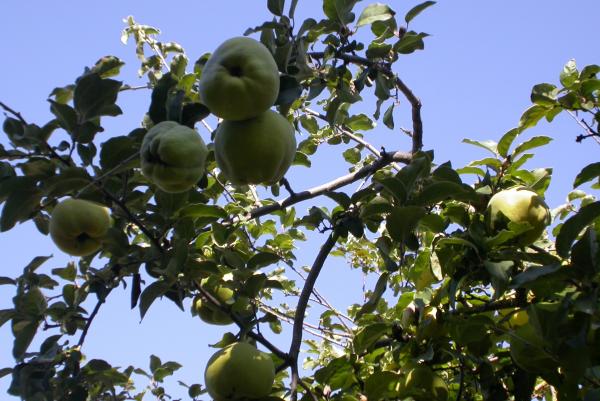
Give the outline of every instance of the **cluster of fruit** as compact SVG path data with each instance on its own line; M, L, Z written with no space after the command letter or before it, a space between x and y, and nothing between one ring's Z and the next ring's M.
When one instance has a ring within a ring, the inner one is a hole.
M234 185L259 184L272 184L281 180L294 159L296 143L293 127L286 118L270 109L275 103L279 92L279 75L277 66L269 51L260 43L250 38L238 37L226 41L217 48L205 65L199 84L201 99L212 113L222 119L215 134L214 149L216 162L223 175ZM164 121L153 126L144 136L140 152L141 168L144 175L162 191L174 193L187 191L194 187L205 173L208 148L196 130L171 121ZM249 343L237 342L222 349L213 355L206 368L205 381L208 392L216 400L261 399L268 396L273 386L275 371L272 359ZM50 222L50 234L57 246L66 253L76 256L86 256L98 251L112 223L109 208L87 200L69 198L55 205ZM520 233L515 239L520 246L529 245L539 237L549 223L549 210L543 199L531 190L517 187L498 192L492 197L487 208L488 223L491 231L506 229L510 224L519 226ZM193 313L209 324L231 324L233 312L243 320L252 315L252 305L249 299L237 296L232 289L203 280L200 286L219 302L221 307L198 296L193 302ZM447 399L447 389L442 379L426 367L417 367L409 372L401 386L402 393L415 399ZM435 321L430 313L425 313L420 326L433 329L435 325L424 322ZM434 398L424 398L421 389L428 389L427 393ZM403 320L411 320L407 310Z
M213 114L223 119L217 129L214 142L216 162L221 171L232 184L272 184L281 180L293 161L296 149L296 142L293 127L286 118L270 109L277 99L280 85L278 67L269 50L261 43L246 37L236 37L223 42L209 58L203 69L199 84L199 90L202 101Z

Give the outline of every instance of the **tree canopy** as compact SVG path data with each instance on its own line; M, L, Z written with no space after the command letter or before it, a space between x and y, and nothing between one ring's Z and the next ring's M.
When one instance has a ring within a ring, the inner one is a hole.
M401 13L385 3L359 4L358 0L322 0L323 19L295 19L297 0L267 0L272 18L239 33L259 40L275 62L279 82L272 110L284 121L267 125L293 126L296 147L289 160L314 175L310 160L321 147L335 148L347 163L349 173L310 188L298 188L278 170L260 183L244 181L219 165L224 147L215 143L229 117L213 128L207 120L218 114L205 105L200 84L214 48L190 55L176 42L162 42L159 29L127 18L121 41L133 43L146 84L137 88L119 81L123 61L113 56L102 57L71 84L53 89L49 100L52 119L46 122L29 122L26 112L0 102L4 114L3 131L10 145L0 147L0 232L8 231L31 220L41 235L50 235L62 250L81 257L65 266L48 268L50 256L34 256L18 277L0 277L0 284L14 287L13 307L0 311L0 325L11 325L14 366L0 369L0 376L11 375L10 394L25 400L131 400L172 398L163 380L176 375L181 364L151 355L149 366L114 367L109 359L85 359L85 339L108 297L123 286L131 293L129 307L137 309L142 320L156 302L170 302L204 324L224 325L221 338L204 340L225 351L234 343L247 342L268 354L276 370L268 397L226 395L225 399L314 400L464 400L600 399L599 258L600 202L585 191L598 189L600 162L586 166L563 192L569 201L551 212L542 200L552 178L552 168L530 168L535 150L551 142L551 136L526 136L527 130L544 120L550 122L561 113L572 115L580 132L576 142L594 145L600 140L600 65L577 66L573 60L557 68L557 81L533 86L530 107L523 111L518 125L492 141L466 139L479 159L461 167L435 157L435 149L424 147L425 132L419 96L398 72L400 60L424 49L428 34L417 29L419 17L436 3L428 0ZM360 272L374 284L365 290L364 301L337 310L318 290L318 279L327 258L344 257L348 268ZM127 135L102 136L104 121L124 114L118 103L120 93L133 90L148 94L149 108ZM407 148L390 149L370 142L368 130L400 131L411 142ZM309 236L321 240L309 266L300 266L297 255ZM181 136L172 150L150 142L168 130L175 126ZM192 400L209 399L201 376L197 383L182 383ZM519 206L502 207L524 193L538 215ZM399 107L409 110L410 128L400 128L394 117ZM90 201L58 217L66 198ZM183 180L165 186L180 170L159 171L172 166L187 169ZM516 188L497 208L487 205L494 196ZM87 241L84 249L61 245L61 241ZM373 116L355 110L361 105L372 101ZM292 337L281 340L282 324L292 325ZM97 236L88 229L107 215ZM368 42L357 39L358 32L371 32ZM277 146L276 140L246 152Z

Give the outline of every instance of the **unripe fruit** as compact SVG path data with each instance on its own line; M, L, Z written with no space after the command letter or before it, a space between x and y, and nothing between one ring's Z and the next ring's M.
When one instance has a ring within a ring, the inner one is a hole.
M57 204L52 213L49 227L50 235L55 244L64 252L74 256L87 256L97 251L101 248L103 239L111 225L112 221L109 209L97 203L80 199L69 198Z
M280 84L278 68L276 63L268 49L261 43L251 38L245 37L236 37L225 41L214 51L204 66L199 83L199 91L201 100L215 116L228 120L243 120L255 117L270 108L276 101L279 91Z
M268 354L263 353L250 344L243 342L238 342L221 349L209 359L204 375L206 387L210 396L217 401L223 401L260 398L268 396L274 383L275 371L274 363Z
M486 213L490 228L495 231L506 228L508 221L521 224L527 223L532 227L518 236L517 240L519 244L524 246L529 245L537 240L550 222L550 212L548 207L542 198L535 192L522 187L514 187L497 193L490 199Z
M278 182L288 170L294 158L296 149L296 141L293 128L286 118L278 113L268 110L255 118L242 121L233 121L225 120L218 127L214 141L216 162L218 166L230 182L235 185L252 184L273 184Z
M194 187L205 173L205 166L208 150L203 140L195 130L172 121L164 121L152 127L143 138L140 153L142 173L152 182L165 192L173 193L184 192Z

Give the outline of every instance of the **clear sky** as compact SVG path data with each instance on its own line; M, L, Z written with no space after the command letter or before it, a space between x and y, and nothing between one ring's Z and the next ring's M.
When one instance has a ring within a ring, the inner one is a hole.
M486 0L442 0L411 23L411 29L429 33L424 51L402 57L395 70L423 101L424 148L436 150L436 162L451 160L455 168L486 155L483 150L461 143L462 138L496 139L516 125L522 112L530 105L529 96L532 85L542 82L556 83L562 66L573 57L579 65L600 64L597 27L600 4L597 0ZM214 48L225 39L242 34L247 27L255 26L270 18L265 1L239 0L163 2L138 0L91 2L68 0L58 2L2 0L0 4L0 35L3 51L0 66L0 100L21 112L28 121L43 124L51 118L47 97L54 87L68 84L103 55L116 55L127 63L118 79L133 85L144 84L138 77L133 44L123 45L119 40L124 16L133 15L138 22L161 28L163 41L177 41L184 47L191 61ZM187 383L201 382L205 362L213 351L206 344L217 342L225 328L209 326L180 311L169 302L158 302L153 305L144 321L140 323L139 312L128 308L128 295L126 291L115 291L94 322L83 350L90 358L103 358L114 365L147 367L150 354L182 363L184 367L174 377ZM573 140L580 132L578 126L564 115L551 125L542 124L523 135L549 135L556 139L528 164L532 167L554 167L554 179L546 195L552 208L562 203L575 175L586 164L597 160L598 148L592 140L579 145ZM16 276L34 256L54 254L53 258L42 267L46 270L63 266L69 260L30 224L23 224L6 233L0 233L0 250L3 260L0 276ZM347 273L342 259L331 259L317 284L340 309L360 296L361 278ZM105 119L105 137L125 134L138 126L149 104L149 92L122 92L118 102L124 112L123 116ZM347 165L319 152L310 175L301 167L292 168L288 177L296 189L300 189L324 182L347 172ZM409 149L408 140L398 131L391 131L381 124L365 138L376 145L385 145L387 149ZM0 328L0 368L12 365L10 323ZM297 18L322 17L321 0L299 0ZM408 107L404 101L395 115L396 126L410 126ZM393 0L388 2L397 12L401 21L404 13L419 2ZM311 241L299 253L302 261L308 265L316 253L317 241ZM0 286L0 309L10 307L13 287ZM0 378L0 393L6 393L10 377ZM306 210L319 200L298 204L298 210ZM371 2L362 0L356 7L357 13ZM370 114L375 108L367 102L363 111ZM286 345L288 340L284 334L276 342ZM0 143L7 144L6 138L0 133ZM175 396L177 384L170 381ZM208 132L200 130L206 141Z

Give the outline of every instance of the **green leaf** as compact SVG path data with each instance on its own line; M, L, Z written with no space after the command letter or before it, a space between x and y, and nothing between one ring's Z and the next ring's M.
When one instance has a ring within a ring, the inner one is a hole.
M343 357L336 358L331 361L325 366L317 370L314 375L315 380L319 383L328 384L332 390L336 390L344 388L347 388L357 382L352 364Z
M546 106L554 106L557 102L558 88L554 85L546 83L535 85L532 89L531 97L531 101L536 104Z
M393 111L395 105L392 103L386 110L384 113L383 117L383 121L384 125L390 129L394 129Z
M576 176L573 187L575 188L600 176L600 162L598 163L593 163L588 165L582 169L580 173Z
M32 273L44 263L51 258L53 257L51 256L37 256L32 259L27 265L24 269L24 273Z
M358 354L361 354L369 349L378 340L387 333L390 329L389 324L385 323L373 323L375 324L370 324L361 328L356 335L353 340L354 351Z
M392 239L400 242L404 242L417 226L419 221L426 213L425 208L418 206L406 206L404 207L395 207L387 217L386 222L386 227Z
M516 288L523 287L531 283L533 283L540 278L549 275L556 273L561 267L560 263L559 264L551 265L539 267L535 266L529 268L523 272L516 275L512 280L510 284L511 288Z
M427 184L415 199L415 203L422 205L432 205L442 201L449 199L466 202L475 202L479 199L473 188L465 184L461 184L451 181L438 181Z
M407 24L411 21L423 11L429 7L437 3L435 2L437 1L426 1L412 8L405 16L405 20Z
M184 104L182 110L181 115L181 119L180 123L190 128L194 128L194 126L197 122L201 121L209 115L210 115L209 109L204 105L195 101L194 103L188 103Z
M202 391L202 386L199 384L192 384L188 389L188 396L193 399L195 399L201 395Z
M162 363L159 357L155 356L156 355L151 355L150 358L150 365L149 365L151 373L154 373L157 369L161 367Z
M15 316L15 311L12 309L3 309L1 310L0 311L0 327L1 327Z
M414 284L417 291L421 291L427 288L432 284L438 281L438 280L433 273L431 263L431 250L427 248L418 253L414 263L411 267L408 273L407 278Z
M275 105L284 107L286 109L290 107L302 94L303 88L299 83L293 76L289 75L280 75L280 89L276 100Z
M6 277L0 276L0 285L16 285L16 281L13 279L9 277Z
M513 157L518 155L528 150L538 147L543 146L551 142L553 138L545 136L535 136L517 146L513 152Z
M430 35L422 32L421 33L417 33L413 31L410 31L405 33L399 41L394 45L394 49L397 53L404 54L408 54L412 53L417 50L424 50L424 43L423 39Z
M352 9L358 0L323 0L323 10L325 14L330 20L339 22L340 24L345 25L351 23L355 17L353 13L352 14Z
M375 124L369 117L364 114L357 114L359 115L354 115L349 118L345 121L345 125L349 128L354 131L361 130L361 131L370 130L375 128Z
M522 115L520 119L519 126L522 130L535 126L541 118L545 117L549 109L545 106L537 105L533 105L526 110Z
M497 151L500 156L505 157L508 155L508 152L514 140L522 131L520 128L513 128L503 135L499 141L497 145Z
M281 259L279 255L269 252L258 252L251 257L246 263L246 267L253 270L272 265L273 264L278 263Z
M356 319L365 314L374 312L376 309L378 304L386 290L388 282L389 274L388 272L383 272L385 273L381 274L377 281L374 289L366 303L362 305L361 309L356 313Z
M67 281L73 281L75 280L77 271L74 263L70 263L64 268L58 268L52 269L52 274L57 276Z
M4 205L0 218L0 232L7 231L14 227L17 222L21 222L30 218L38 207L41 199L41 191L35 187L23 186L10 193Z
M364 383L364 392L368 400L383 400L398 399L398 389L400 385L401 376L394 372L378 370L368 376Z
M351 148L349 149L348 149L343 152L343 156L346 161L351 164L357 164L361 159L361 153L359 149L355 148Z
M196 204L190 204L186 206L179 210L179 214L181 217L204 218L210 217L215 219L214 220L227 218L228 214L222 207L215 205L210 205L198 203Z
M102 79L98 73L95 73L82 76L77 83L74 92L74 105L75 109L81 117L81 121L87 121L104 115L115 116L123 113L115 103L122 83L111 79Z
M170 286L166 282L162 281L155 281L155 282L147 286L143 291L140 297L140 314L142 320L151 305L157 298L162 296L169 290Z
M55 115L60 127L69 133L73 134L77 126L77 115L74 109L70 106L66 104L59 103L49 99L48 101L51 103L50 110Z
M167 120L167 101L169 97L169 94L173 88L177 85L177 82L170 73L166 73L157 83L152 91L150 107L149 108L148 114L153 123L157 124L163 121Z
M569 256L571 249L571 245L583 230L587 226L600 216L600 201L595 202L584 206L573 216L563 223L559 233L556 238L556 248L558 255L564 258Z
M16 321L13 318L13 325L12 325L14 337L13 347L12 354L15 359L20 360L24 355L36 334L40 322L39 320L31 321Z
M107 78L118 75L120 72L120 68L126 64L118 58L114 56L104 56L98 60L92 68L91 71L98 74L102 78Z
M140 151L133 139L127 136L119 136L111 138L102 144L100 154L100 165L105 170L109 170L114 168ZM121 169L131 167L132 161L121 166Z
M495 290L494 299L498 297L505 291L510 279L510 273L514 265L514 261L505 261L495 262L487 260L483 264L486 269L490 275L492 279L492 284Z
M267 3L267 7L270 12L277 16L282 16L284 10L284 6L285 0L268 0Z
M575 60L571 58L566 64L560 74L560 81L562 85L566 88L570 87L577 81L579 77L579 73L577 69Z
M498 144L494 141L489 140L487 141L479 141L466 138L461 141L465 143L480 147L489 151L493 154L496 155L498 154L498 148L497 150Z
M395 13L388 5L380 3L375 3L367 6L362 12L357 22L357 27L371 24L377 21L385 21L390 19L394 17Z

